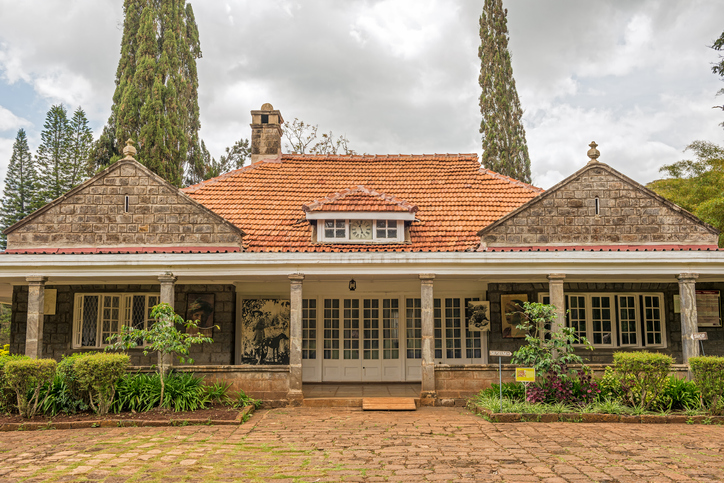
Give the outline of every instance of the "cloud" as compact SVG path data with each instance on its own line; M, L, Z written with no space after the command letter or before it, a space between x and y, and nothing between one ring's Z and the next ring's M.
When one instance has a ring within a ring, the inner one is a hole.
M27 120L17 116L7 109L0 105L0 131L17 131L17 129L24 127L29 127L33 125Z

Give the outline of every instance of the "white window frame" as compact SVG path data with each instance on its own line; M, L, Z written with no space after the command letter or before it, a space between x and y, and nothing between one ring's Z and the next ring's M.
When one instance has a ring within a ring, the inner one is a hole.
M567 308L566 325L570 327L570 296L585 297L585 331L581 333L590 341L593 347L613 349L618 348L637 348L644 349L655 348L659 349L667 347L667 324L664 307L664 294L657 292L578 292L570 292L565 294ZM593 315L592 298L601 296L611 298L612 323L611 344L594 344L592 336L593 326ZM644 340L647 339L645 306L642 314L641 297L656 297L659 301L659 313L661 340L660 344L644 344ZM635 318L636 336L637 340L636 344L624 344L620 342L621 321L619 297L634 297ZM540 293L538 298L542 300Z
M119 297L119 302L118 331L123 326L130 326L132 321L133 299L134 296L141 296L145 297L145 308L144 329L147 329L149 324L153 319L150 318L150 314L149 297L155 297L158 304L160 300L160 293L125 293L93 292L91 293L76 293L74 297L72 344L72 349L100 349L108 345L103 338L103 309L104 297ZM84 297L98 297L98 308L96 322L96 344L92 346L90 345L82 345L82 329L84 305Z
M390 217L384 216L380 216L379 218L371 219L367 217L357 217L343 220L330 218L318 220L317 233L317 238L319 242L328 243L363 244L378 244L401 243L405 241L405 229L404 220L396 220ZM350 222L357 220L368 220L372 221L373 238L366 240L354 240L350 239ZM345 221L345 238L327 237L325 231L325 226L328 221L336 222L341 221ZM397 234L396 238L384 238L378 237L377 224L378 221L384 221L388 224L393 221L397 223Z

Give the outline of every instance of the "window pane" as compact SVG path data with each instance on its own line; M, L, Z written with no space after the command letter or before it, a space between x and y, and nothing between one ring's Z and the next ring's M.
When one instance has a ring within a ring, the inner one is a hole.
M87 295L83 297L82 319L81 340L81 345L85 347L92 347L97 345L97 329L99 302L99 297L96 295Z
M325 299L324 304L324 350L323 355L324 359L339 359L339 335L340 330L339 323L339 299Z
M399 359L399 299L383 299L383 359Z
M407 328L406 332L407 346L407 359L421 359L421 299L417 298L415 299L406 299L406 318Z
M610 297L606 296L591 296L592 318L591 322L592 328L591 335L592 339L591 342L596 345L611 345L612 341L611 304Z
M316 299L303 299L302 304L302 359L316 359Z
M363 313L363 358L367 360L374 360L379 359L379 304L379 300L375 299L365 299L363 302L364 306Z
M637 326L635 304L635 296L618 296L619 306L619 330L621 341L621 345L637 345Z
M359 359L359 299L344 299L344 306L344 359Z

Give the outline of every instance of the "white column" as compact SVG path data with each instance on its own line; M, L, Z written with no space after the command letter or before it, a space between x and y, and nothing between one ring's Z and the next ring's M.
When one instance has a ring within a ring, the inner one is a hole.
M563 284L566 274L556 273L548 275L549 283L549 294L550 304L556 306L556 319L552 325L551 330L554 331L566 324L565 296Z
M175 311L175 283L177 279L171 272L167 272L164 274L159 276L158 279L160 283L160 302L169 304ZM162 358L159 356L158 363L162 373L166 374L169 369L173 366L173 354L169 354Z
M683 273L678 275L680 306L682 340L683 358L683 363L687 365L690 358L699 356L699 342L693 339L693 334L698 332L698 319L696 301L695 284L698 274L692 273Z
M43 340L44 314L44 297L45 283L48 277L42 276L29 276L25 278L29 285L26 331L25 355L34 358L42 358L43 352L42 344Z
M434 308L433 283L435 276L434 274L420 274L419 277L421 281L421 319L422 355L421 366L422 380L421 397L426 398L436 398L434 347Z
M288 275L291 283L290 292L290 373L288 398L291 400L299 400L303 399L302 388L302 309L303 297L302 286L304 278L303 274L297 273L297 274Z

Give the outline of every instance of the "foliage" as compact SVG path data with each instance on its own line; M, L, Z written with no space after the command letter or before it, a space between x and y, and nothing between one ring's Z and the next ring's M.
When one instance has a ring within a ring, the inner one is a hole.
M511 399L504 397L502 403L502 412L501 409L501 402L498 395L492 396L482 392L470 399L472 403L496 413L517 413L540 414L558 414L562 413L573 412L573 408L563 403L548 404L546 403L533 403L525 401Z
M204 391L206 396L209 402L214 403L226 404L230 402L230 399L227 393L231 385L230 383L218 382L209 385L204 385Z
M3 194L0 211L0 230L4 230L34 211L34 199L37 186L37 176L35 162L29 149L26 134L23 129L19 129L16 136L11 157L7 169ZM6 238L5 234L0 234L0 248L6 248Z
M44 401L41 407L42 414L54 416L61 413L68 414L73 414L88 410L88 405L84 400L80 399L71 391L65 378L57 372L52 382L44 385L41 389L40 398Z
M712 72L724 78L724 56L720 55L719 57L720 61L712 66ZM715 40L712 46L713 50L722 51L724 48L724 33L723 31L719 38ZM724 94L724 89L720 89L717 94L718 95ZM724 106L716 106L714 107L724 109ZM724 126L724 122L719 125Z
M197 377L190 373L171 373L164 378L165 391L162 404L162 387L160 374L127 374L117 382L117 396L112 408L113 412L130 411L141 412L150 410L155 406L171 408L177 411L191 411L206 408L212 397L203 382L203 378Z
M254 399L249 396L241 389L238 394L235 402L234 407L241 408L253 405L257 410L261 405L263 400L258 399Z
M107 414L112 404L116 390L116 383L125 374L130 362L128 355L124 354L116 354L94 353L75 358L72 372L80 390L88 395L88 400L91 408L101 416Z
M175 354L181 363L193 364L193 359L189 357L189 349L193 344L213 343L213 339L200 333L191 334L189 329L199 329L195 321L189 320L184 322L183 318L174 312L173 308L168 303L162 303L153 307L151 317L157 321L147 329L141 329L123 326L119 334L115 334L108 338L106 350L126 350L134 348L144 342L148 344L143 347L144 356L151 352L157 352L159 359L159 365L156 370L165 375L167 371L165 360ZM161 386L160 402L164 401L165 383L164 378L160 378ZM185 326L186 332L181 332L176 328L177 324Z
M552 372L560 374L566 372L570 364L583 364L583 358L574 352L573 343L581 344L583 349L593 350L592 346L585 337L576 336L574 329L570 327L558 326L557 330L546 330L546 326L555 327L556 311L555 307L547 304L524 302L522 316L523 323L517 326L518 329L526 331L525 344L514 352L510 363L528 367L534 367L539 374L545 374Z
M22 417L31 418L35 415L38 409L45 403L45 399L40 400L40 391L44 384L48 384L53 381L56 372L57 362L52 359L27 359L11 360L4 365L4 377L10 387L15 391L17 398L19 411Z
M695 160L683 160L660 168L661 172L666 174L669 178L653 181L648 187L674 203L686 209L721 231L719 239L719 246L724 248L724 147L706 141L694 141L684 150L694 152Z
M10 304L0 303L0 342L3 346L3 350L7 351L9 354L9 347L11 324L12 312ZM0 355L2 355L2 351L0 349Z
M700 405L700 393L695 383L672 375L667 378L667 383L662 393L652 404L652 409L660 411L683 410L697 409Z
M508 48L507 11L502 8L502 0L485 0L482 14L480 18L480 33L481 43L478 54L481 61L479 81L482 91L480 98L480 106L482 117L480 131L483 135L482 145L483 151L481 162L484 167L527 183L531 182L530 160L522 120L523 113L520 103L511 66L511 55Z
M539 381L529 386L527 394L527 401L534 403L544 402L549 404L559 402L570 405L583 405L591 403L598 397L600 390L590 370L583 369L572 373L558 372L551 370L544 374Z
M204 180L219 176L230 171L242 168L247 160L250 156L251 152L249 140L242 138L231 147L226 147L225 153L217 160L211 157L203 141L201 143L202 156L204 157L204 165L206 170L201 179L195 178L191 176L187 179L187 183L194 184Z
M84 110L79 106L74 113L68 124L67 171L68 185L69 189L76 186L87 179L88 175L92 170L90 164L90 155L93 142L93 134Z
M699 390L704 404L712 413L719 414L724 414L724 357L704 356L689 359L689 363L693 376L695 385Z
M290 123L284 123L282 126L283 135L289 143L285 147L289 152L299 154L326 154L335 155L339 154L352 155L357 153L349 147L349 141L344 134L336 138L332 132L321 134L321 138L318 138L318 125L314 125L308 124L296 118Z
M9 355L10 354L9 349L9 344L4 344L0 350L0 357L3 356Z
M139 161L174 185L181 186L185 169L194 173L191 178L202 179L205 169L199 137L198 80L196 62L202 56L198 31L192 7L184 1L154 0L125 0L123 32L120 57L115 80L116 86L109 120L93 150L94 163L100 168L119 159L126 140L130 138L137 142Z
M37 156L38 183L34 204L36 208L42 206L48 202L61 196L68 190L69 182L67 171L67 161L69 145L69 128L66 108L62 104L53 105L47 113L43 131L41 133L41 144L38 149Z
M621 385L624 401L633 406L639 406L646 410L650 408L665 389L668 383L667 379L673 359L669 356L664 354L641 351L634 352L614 352L614 371L621 381Z
M514 401L523 401L525 398L525 388L524 384L515 382L507 382L502 384L502 393L503 397ZM501 385L493 383L490 388L485 389L480 392L481 395L501 398L500 397L500 391Z
M24 355L13 355L7 354L5 355L0 355L0 412L9 413L16 407L17 399L15 392L5 376L5 366L8 362L22 360L29 360L30 358Z

